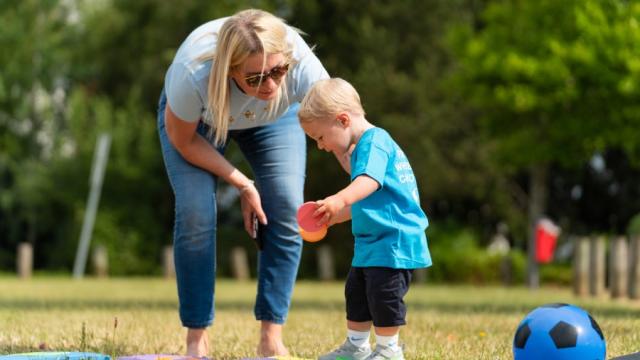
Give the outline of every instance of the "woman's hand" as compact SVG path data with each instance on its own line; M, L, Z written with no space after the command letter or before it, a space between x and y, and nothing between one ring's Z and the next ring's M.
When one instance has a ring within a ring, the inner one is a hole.
M247 232L252 238L256 238L257 234L253 224L254 217L256 217L261 224L266 225L267 223L267 218L262 208L260 195L257 189L251 181L239 189L241 201L241 207L244 225Z

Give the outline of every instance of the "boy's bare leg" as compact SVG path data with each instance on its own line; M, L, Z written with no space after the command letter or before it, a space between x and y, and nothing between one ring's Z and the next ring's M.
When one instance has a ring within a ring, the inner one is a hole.
M377 335L386 336L393 336L399 333L400 328L399 326L395 326L393 327L375 327L375 332Z
M347 328L351 330L365 332L370 330L372 323L371 321L361 322L357 322L349 320L347 320Z

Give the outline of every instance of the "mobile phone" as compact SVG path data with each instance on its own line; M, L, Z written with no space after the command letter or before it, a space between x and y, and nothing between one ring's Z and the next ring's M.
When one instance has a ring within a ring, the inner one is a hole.
M258 220L257 216L254 213L253 218L253 228L255 236L253 239L255 243L258 250L262 251L263 247L262 234L262 225Z

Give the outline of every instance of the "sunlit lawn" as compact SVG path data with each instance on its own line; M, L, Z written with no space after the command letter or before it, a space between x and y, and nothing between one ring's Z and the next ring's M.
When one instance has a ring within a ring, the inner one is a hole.
M159 279L117 279L103 280L87 279L80 281L63 278L36 278L22 282L13 277L0 277L0 354L42 350L95 351L115 356L148 353L184 353L184 331L178 319L175 282ZM518 324L527 312L544 303L555 302L573 303L586 308L599 323L606 337L608 356L615 356L640 350L640 301L579 298L572 297L570 289L546 288L533 292L525 288L413 285L408 296L408 325L401 331L401 341L405 343L405 356L410 359L510 359L513 334ZM294 295L293 303L285 331L285 341L290 350L298 357L312 358L342 342L345 337L343 283L298 282ZM258 334L258 324L253 317L254 282L241 283L223 280L217 283L216 320L211 332L212 356L217 359L234 359L253 356Z

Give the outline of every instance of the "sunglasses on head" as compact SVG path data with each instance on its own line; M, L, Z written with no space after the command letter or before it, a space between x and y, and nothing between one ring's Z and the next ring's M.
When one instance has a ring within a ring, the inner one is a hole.
M253 88L258 87L260 84L265 82L268 77L276 81L280 80L287 72L289 68L289 64L283 64L285 65L274 66L269 72L261 74L253 75L244 78L247 85Z

